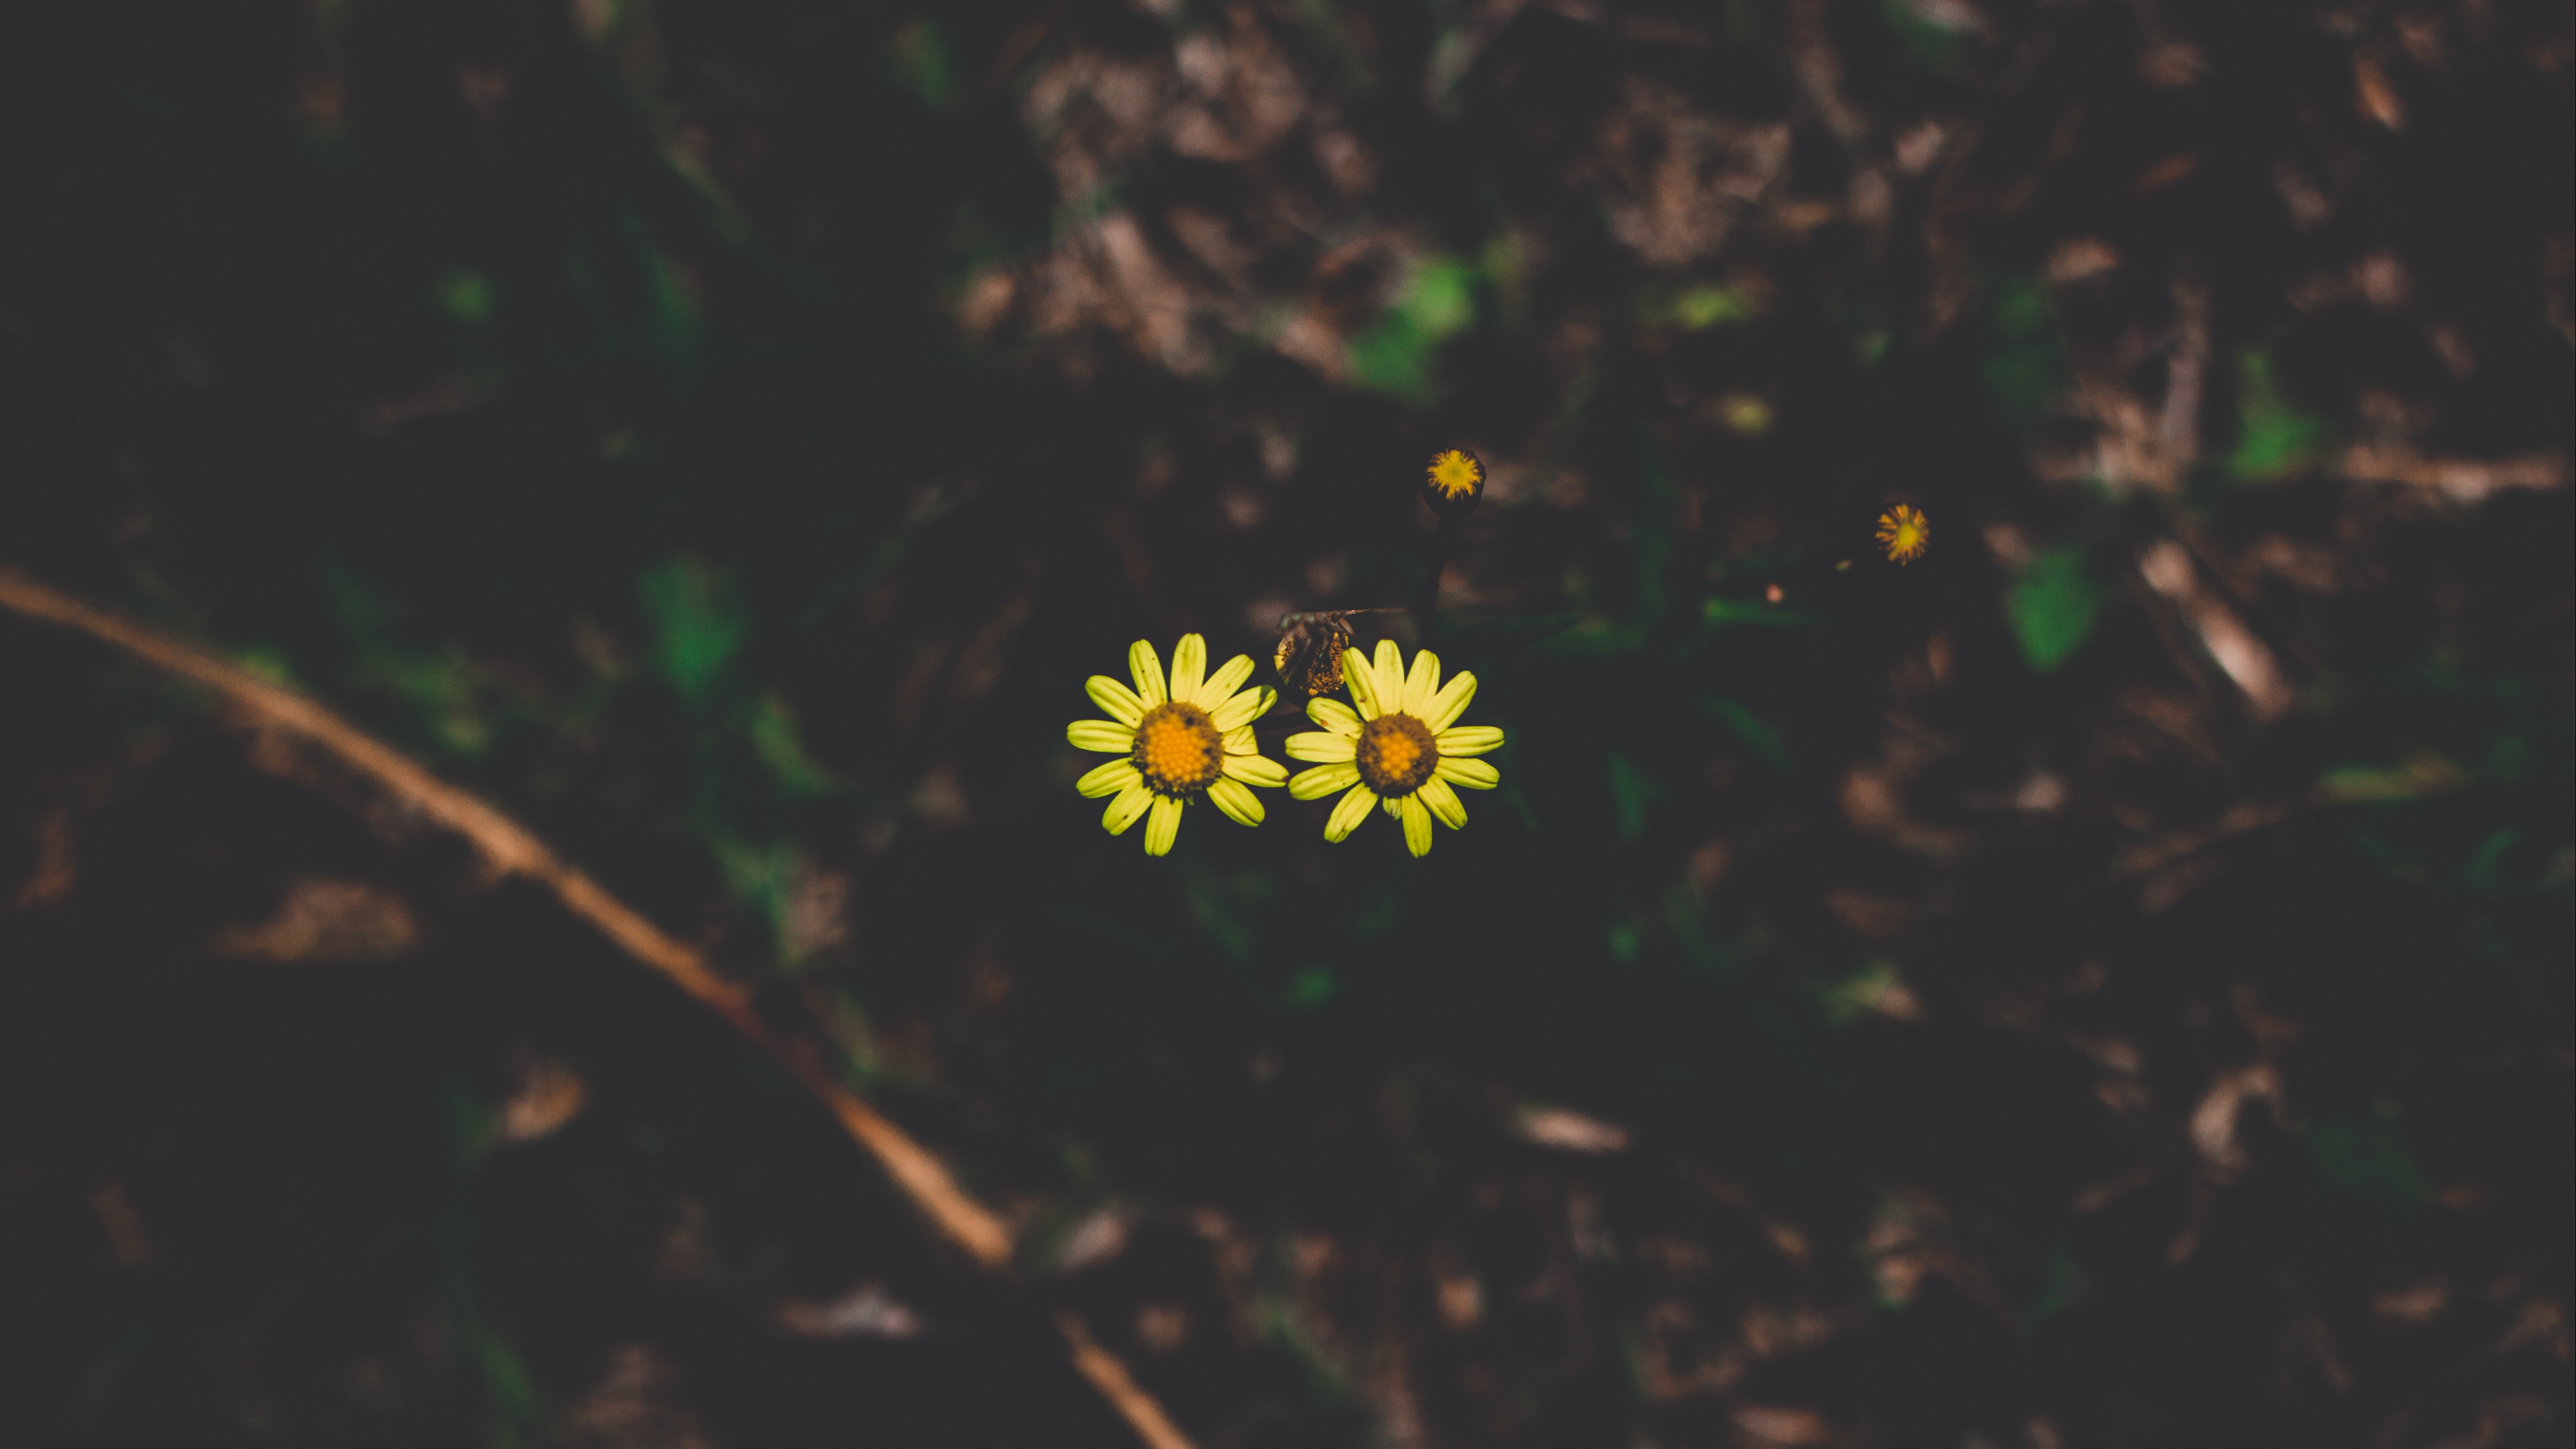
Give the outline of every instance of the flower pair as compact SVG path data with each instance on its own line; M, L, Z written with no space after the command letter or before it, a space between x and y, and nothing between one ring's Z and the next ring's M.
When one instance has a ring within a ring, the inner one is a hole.
M1430 850L1432 819L1458 829L1468 816L1453 787L1493 789L1499 772L1477 757L1501 746L1500 728L1455 724L1477 687L1473 674L1461 672L1442 684L1437 656L1418 650L1408 671L1394 641L1379 642L1374 663L1352 648L1343 653L1343 675L1353 703L1320 697L1310 700L1306 713L1324 732L1291 736L1284 746L1289 757L1318 764L1290 780L1286 768L1258 754L1250 723L1273 705L1277 692L1266 687L1238 690L1253 672L1252 660L1241 654L1208 676L1204 639L1193 633L1181 638L1167 679L1152 645L1140 639L1129 650L1132 689L1107 675L1090 677L1085 691L1111 718L1069 724L1066 737L1078 748L1127 756L1087 772L1076 786L1087 797L1113 796L1102 823L1114 835L1147 817L1146 852L1158 856L1170 850L1186 803L1203 797L1240 824L1258 825L1266 814L1249 786L1288 786L1293 797L1309 801L1341 793L1324 827L1327 841L1340 842L1377 806L1402 823L1407 847L1417 858Z

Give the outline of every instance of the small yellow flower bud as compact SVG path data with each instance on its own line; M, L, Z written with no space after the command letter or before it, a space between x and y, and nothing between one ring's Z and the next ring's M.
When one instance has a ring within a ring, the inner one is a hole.
M1450 449L1437 454L1428 466L1422 488L1424 500L1440 517L1462 516L1473 510L1484 492L1485 470L1474 454L1461 449Z

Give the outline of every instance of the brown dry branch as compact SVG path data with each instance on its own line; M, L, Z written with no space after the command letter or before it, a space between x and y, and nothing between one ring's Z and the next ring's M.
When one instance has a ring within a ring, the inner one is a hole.
M761 1017L747 988L716 973L699 953L662 931L504 814L360 730L312 700L140 624L92 607L10 567L0 566L0 606L89 635L213 690L265 728L293 735L330 754L413 809L470 841L496 875L519 874L550 889L566 909L725 1020L784 1067L833 1113L852 1139L875 1159L942 1237L991 1275L1009 1275L1014 1246L1005 1221L962 1189L939 1158L841 1084L824 1053L811 1042L783 1034ZM1108 1401L1151 1449L1190 1449L1190 1442L1110 1351L1096 1343L1072 1314L1055 1317L1076 1370Z

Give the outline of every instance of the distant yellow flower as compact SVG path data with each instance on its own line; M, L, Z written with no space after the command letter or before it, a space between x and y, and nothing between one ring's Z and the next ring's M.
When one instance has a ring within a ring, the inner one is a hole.
M1485 473L1481 463L1471 452L1451 448L1435 455L1428 466L1423 491L1424 500L1439 514L1461 513L1472 508L1481 497L1485 481Z
M1928 521L1920 510L1900 504L1881 516L1878 522L1877 539L1891 560L1903 565L1922 555L1928 544Z
M1194 632L1179 639L1167 684L1158 655L1148 641L1135 641L1128 656L1135 689L1099 674L1086 680L1086 694L1113 719L1076 721L1067 727L1067 739L1078 748L1128 756L1090 770L1076 784L1084 797L1113 796L1102 825L1115 836L1150 814L1144 843L1147 855L1166 855L1175 840L1185 802L1204 796L1230 818L1249 827L1262 822L1265 810L1248 786L1276 787L1287 782L1286 767L1258 755L1250 722L1275 703L1277 692L1265 686L1236 692L1254 670L1250 656L1238 655L1208 677L1204 639Z
M1407 849L1418 858L1430 850L1434 817L1454 829L1466 823L1466 812L1452 786L1489 790L1500 782L1497 770L1476 757L1498 748L1505 740L1500 727L1455 725L1475 692L1475 676L1461 671L1442 687L1438 658L1428 650L1416 652L1409 672L1394 641L1381 640L1373 664L1354 648L1344 653L1344 676L1355 707L1327 697L1310 700L1306 713L1326 732L1291 735L1283 747L1290 758L1320 763L1289 782L1293 798L1311 801L1342 790L1325 828L1327 841L1343 841L1376 805L1402 822Z

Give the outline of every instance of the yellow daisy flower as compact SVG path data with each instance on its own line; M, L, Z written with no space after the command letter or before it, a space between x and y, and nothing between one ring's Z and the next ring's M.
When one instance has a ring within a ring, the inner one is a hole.
M1254 672L1250 656L1238 655L1208 676L1203 636L1192 632L1179 640L1167 682L1157 653L1147 640L1135 641L1128 655L1134 690L1107 675L1088 678L1085 692L1112 719L1076 721L1066 728L1069 742L1081 749L1128 756L1088 771L1076 784L1084 797L1113 796L1102 825L1115 836L1149 814L1144 846L1148 855L1165 855L1174 843L1185 803L1203 796L1236 822L1250 827L1264 820L1264 808L1248 786L1276 787L1287 782L1286 767L1258 755L1251 722L1274 704L1278 693L1267 686L1235 692Z
M1312 699L1306 713L1326 732L1292 735L1283 746L1290 758L1318 762L1320 767L1300 772L1288 785L1293 798L1310 801L1343 790L1326 824L1325 837L1334 843L1345 839L1376 805L1401 822L1408 850L1418 858L1430 850L1434 817L1453 829L1463 826L1468 816L1452 786L1487 790L1499 784L1499 772L1478 757L1505 742L1500 727L1455 725L1477 688L1474 675L1462 671L1442 686L1438 658L1428 650L1418 651L1408 672L1393 640L1380 640L1373 664L1355 649L1344 651L1344 674L1354 705L1328 698Z
M1907 563L1920 556L1928 545L1928 520L1920 510L1901 503L1880 517L1876 536L1889 558L1899 564Z

